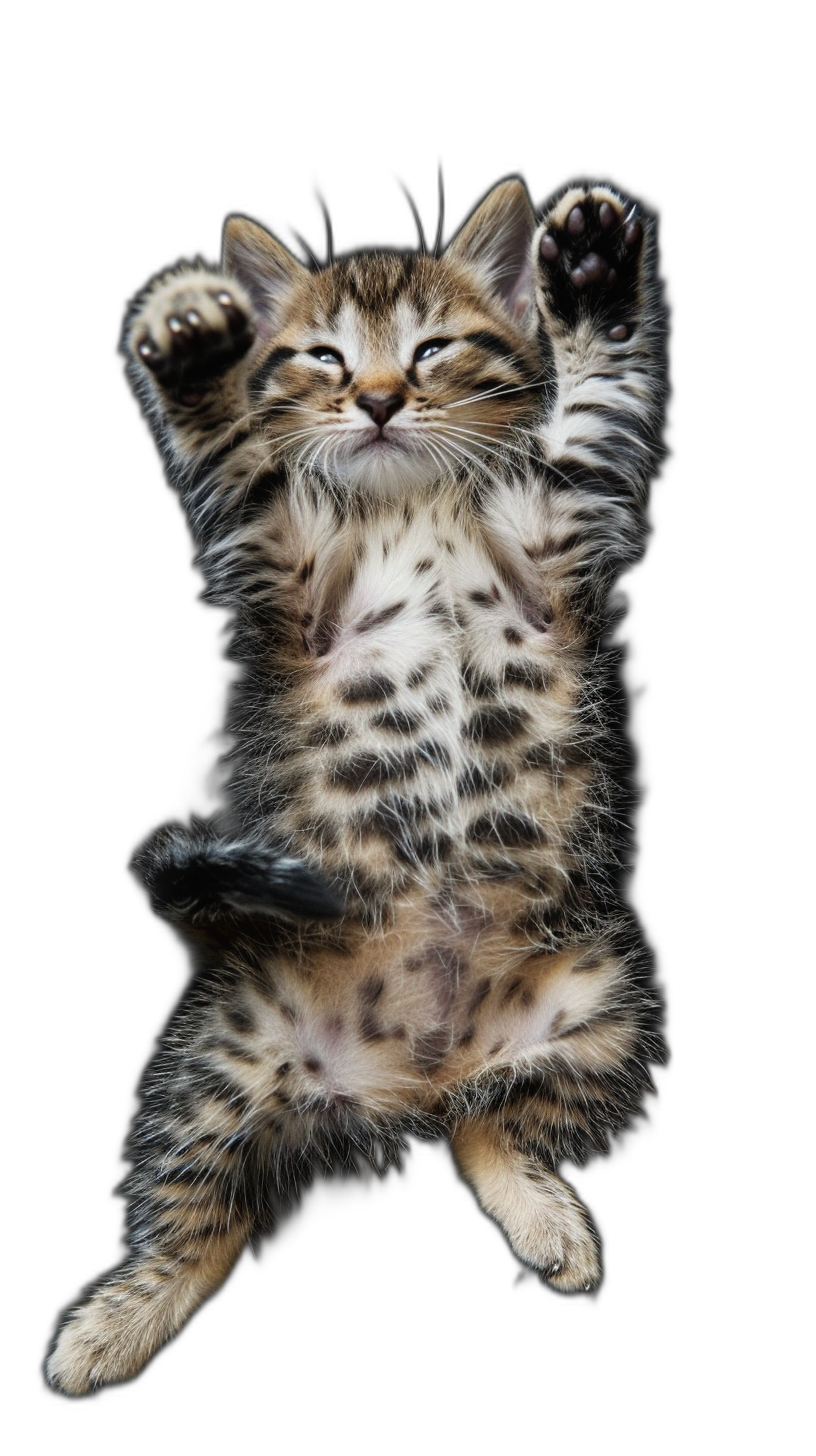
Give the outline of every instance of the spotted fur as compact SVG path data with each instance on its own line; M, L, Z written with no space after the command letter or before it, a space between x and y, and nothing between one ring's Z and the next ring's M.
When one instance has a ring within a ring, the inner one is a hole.
M599 1242L588 1215L556 1170L565 1157L580 1163L633 1120L664 1050L650 955L624 893L631 852L632 778L611 587L644 548L647 486L662 456L665 318L656 271L654 219L607 186L571 186L536 216L518 180L495 187L442 254L366 252L307 268L254 222L228 219L222 269L184 263L154 279L132 304L123 335L129 371L189 520L209 597L233 613L232 653L243 666L228 715L233 745L226 807L213 824L167 825L135 857L157 909L186 931L194 951L196 974L145 1075L129 1145L128 1258L66 1314L47 1363L48 1380L70 1394L131 1376L224 1276L246 1241L273 1223L317 1170L397 1163L407 1134L449 1137L459 1169L519 1255L558 1290L592 1289L600 1278Z

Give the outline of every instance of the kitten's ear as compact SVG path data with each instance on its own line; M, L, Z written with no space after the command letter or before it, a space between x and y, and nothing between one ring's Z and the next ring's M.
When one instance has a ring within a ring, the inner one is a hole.
M536 219L527 189L519 178L511 178L496 185L469 217L448 246L445 255L458 263L469 265L482 275L483 281L499 295L515 321L520 324L532 316L533 292L531 248Z
M298 282L309 277L308 271L287 248L257 223L245 217L233 215L227 218L224 226L222 256L224 270L243 284L258 312L258 325L262 334L271 335L277 328L285 297Z

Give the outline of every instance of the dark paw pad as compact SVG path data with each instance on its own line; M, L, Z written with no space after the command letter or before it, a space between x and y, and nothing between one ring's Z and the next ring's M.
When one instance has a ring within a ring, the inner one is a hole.
M588 315L594 317L613 342L625 341L632 332L638 297L638 275L644 235L643 224L634 205L612 200L599 191L586 193L576 201L573 192L571 206L563 201L551 212L539 241L540 278L547 306L558 318L571 324Z
M184 387L201 383L219 376L235 364L250 348L255 338L255 329L245 310L227 289L214 287L210 289L181 293L158 322L153 324L153 332L144 333L134 344L140 359L162 383Z

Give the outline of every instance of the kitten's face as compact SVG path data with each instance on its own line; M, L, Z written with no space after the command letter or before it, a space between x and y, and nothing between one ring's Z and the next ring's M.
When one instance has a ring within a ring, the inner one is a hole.
M294 457L361 488L386 489L429 480L477 457L488 456L505 432L528 415L535 398L531 385L539 370L530 343L505 312L446 261L415 256L368 255L345 260L300 282L287 302L260 375L259 392L272 431Z
M233 248L232 266L260 303L267 334L249 387L271 435L289 460L320 471L356 490L387 494L450 476L460 467L490 461L511 430L523 426L535 409L541 369L526 296L527 216L513 234L516 262L510 286L495 283L504 260L490 255L489 266L479 267L468 248L467 227L442 258L413 254L375 253L354 255L313 273L303 267L274 240L251 224L241 224L243 251ZM246 229L252 228L253 278L247 268ZM257 275L261 250L275 277Z

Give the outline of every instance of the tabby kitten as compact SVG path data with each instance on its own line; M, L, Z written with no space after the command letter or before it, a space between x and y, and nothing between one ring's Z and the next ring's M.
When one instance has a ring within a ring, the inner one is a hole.
M158 910L185 931L196 973L145 1074L129 1147L127 1257L64 1316L46 1365L49 1382L71 1395L132 1376L223 1280L247 1241L270 1226L318 1170L396 1163L408 1133L448 1138L459 1169L521 1259L559 1291L593 1290L601 1276L598 1239L587 1211L557 1170L563 1158L581 1163L633 1119L665 1050L650 955L622 890L630 861L633 795L611 586L644 549L646 486L662 455L665 326L651 217L607 186L570 186L536 217L521 181L494 187L443 253L370 251L307 267L251 220L227 220L222 269L185 262L152 280L129 309L123 338L129 373L189 519L209 599L230 608L241 675L230 702L231 767L226 806L215 822L160 829L134 859Z

